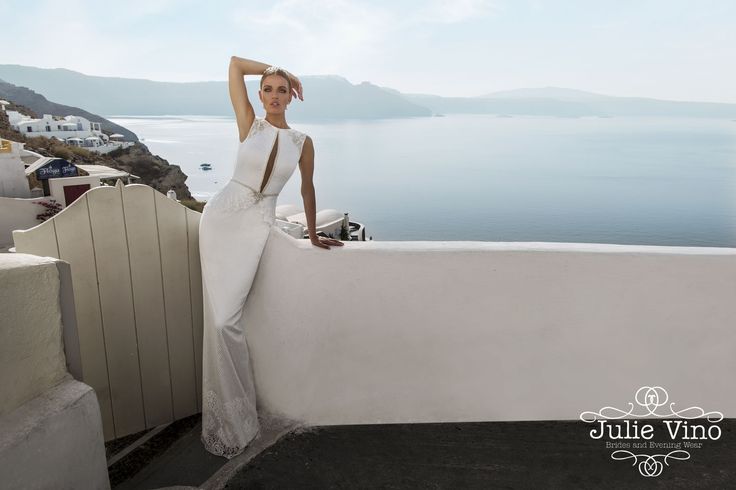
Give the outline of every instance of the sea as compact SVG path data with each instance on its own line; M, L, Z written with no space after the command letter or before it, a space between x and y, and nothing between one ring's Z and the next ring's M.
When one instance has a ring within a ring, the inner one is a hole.
M724 119L645 117L591 117L569 118L532 116L450 115L439 117L319 122L289 122L291 127L311 135L315 146L315 183L317 210L330 208L349 213L350 220L362 223L373 240L490 241L513 242L563 242L720 247L736 247L736 120ZM135 132L153 153L182 168L193 196L205 201L225 185L233 173L238 137L234 118L205 116L107 116L110 120ZM279 196L278 204L302 205L298 168ZM201 170L201 163L210 163L212 171Z

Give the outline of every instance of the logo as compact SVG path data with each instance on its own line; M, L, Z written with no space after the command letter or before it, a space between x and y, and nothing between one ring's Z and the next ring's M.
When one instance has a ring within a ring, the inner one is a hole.
M694 406L680 410L675 410L675 402L669 402L669 396L665 388L645 386L637 390L634 397L636 404L628 402L628 410L607 406L602 408L598 412L588 411L580 413L580 420L596 426L588 433L593 440L606 440L605 447L609 449L615 449L611 454L612 460L623 461L631 460L631 466L636 466L643 477L658 477L671 462L688 460L691 456L690 450L702 448L706 441L715 441L721 438L721 428L717 424L723 420L723 414L717 411L705 412L702 408ZM658 433L670 439L666 442L657 442L652 440ZM647 419L645 423L635 419Z

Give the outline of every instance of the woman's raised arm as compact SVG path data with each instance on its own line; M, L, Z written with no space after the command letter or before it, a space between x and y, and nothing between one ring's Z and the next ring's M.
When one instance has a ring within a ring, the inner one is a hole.
M244 75L261 75L270 65L247 59L232 56L230 61L229 70L229 92L231 101L235 114L239 132L239 139L241 142L246 138L255 118L255 113L252 105L249 100L244 79Z

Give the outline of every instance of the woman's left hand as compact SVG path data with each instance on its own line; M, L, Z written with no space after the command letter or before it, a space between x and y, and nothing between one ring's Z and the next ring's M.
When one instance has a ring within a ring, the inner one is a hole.
M330 249L330 245L335 246L342 246L345 244L339 240L331 238L327 238L319 236L310 239L311 243L316 246L321 248Z
M298 77L287 71L289 75L292 88L292 95L298 98L303 102L303 88L301 82Z

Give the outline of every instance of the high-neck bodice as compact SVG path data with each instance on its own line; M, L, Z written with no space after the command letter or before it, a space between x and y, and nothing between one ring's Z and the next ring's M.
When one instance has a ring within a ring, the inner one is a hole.
M256 117L246 139L239 145L233 179L257 191L260 190L267 167L270 155L278 136L278 144L274 163L263 190L263 194L278 194L291 176L299 161L306 134L292 129L277 128L264 119Z

